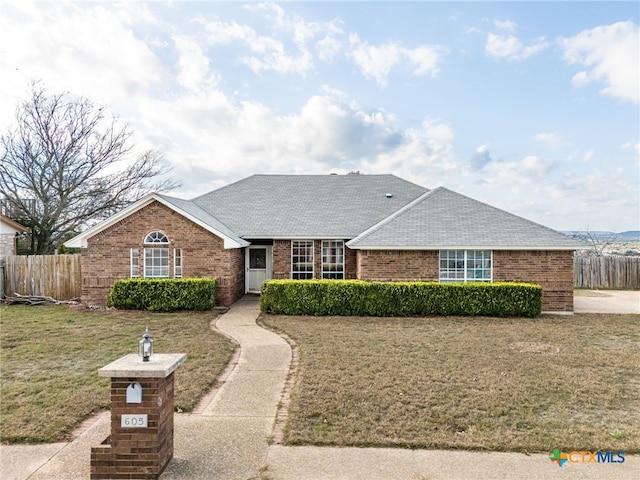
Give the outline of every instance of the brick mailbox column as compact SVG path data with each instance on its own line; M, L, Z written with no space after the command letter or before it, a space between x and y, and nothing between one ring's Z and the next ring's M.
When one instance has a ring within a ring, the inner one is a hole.
M143 362L140 356L134 354L125 356L98 370L99 376L111 377L111 435L98 447L91 448L91 479L157 479L173 457L174 417L173 413L174 401L174 370L186 360L185 354L153 354L147 362Z

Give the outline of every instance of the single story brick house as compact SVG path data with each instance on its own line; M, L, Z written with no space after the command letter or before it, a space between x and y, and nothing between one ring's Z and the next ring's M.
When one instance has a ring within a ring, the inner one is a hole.
M82 301L89 304L104 304L115 280L132 277L216 277L219 287L217 303L228 306L248 292L258 292L263 281L274 278L312 279L413 280L449 282L482 281L524 281L543 286L543 311L573 312L573 251L581 246L574 239L546 227L443 188L430 190L392 175L254 175L191 200L185 200L154 193L146 196L115 215L68 241L65 246L82 249Z

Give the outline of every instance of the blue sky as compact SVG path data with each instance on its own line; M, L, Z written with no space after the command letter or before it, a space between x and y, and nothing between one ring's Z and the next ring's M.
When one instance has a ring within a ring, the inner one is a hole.
M10 125L16 102L26 96L31 81L39 79L52 91L68 91L109 107L113 114L130 123L138 152L151 148L161 152L173 168L172 174L184 185L172 195L190 198L255 173L304 174L346 173L355 169L364 174L392 173L431 189L441 185L559 230L640 230L639 6L637 2L154 2L36 2L3 0L0 6L0 128Z

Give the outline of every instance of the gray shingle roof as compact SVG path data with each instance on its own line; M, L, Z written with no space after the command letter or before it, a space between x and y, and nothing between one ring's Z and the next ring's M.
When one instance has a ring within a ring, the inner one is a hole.
M242 239L233 231L213 216L203 210L197 205L190 201L164 195L157 194L157 196L169 204L173 205L177 210L182 212L191 217L199 223L210 227L214 230L227 237L241 246L246 246L250 243Z
M540 248L549 249L572 249L581 247L575 239L533 222L441 187L424 194L417 199L347 243L350 248L365 249L389 249L451 248L532 249Z
M348 239L353 238L426 192L425 188L391 175L254 175L196 198L191 201L244 239L270 238L325 238Z

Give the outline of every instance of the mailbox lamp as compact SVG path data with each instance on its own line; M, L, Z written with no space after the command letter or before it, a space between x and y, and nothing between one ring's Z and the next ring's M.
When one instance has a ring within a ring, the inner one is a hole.
M149 336L148 326L147 326L144 333L142 338L139 342L139 354L142 358L144 362L148 362L150 357L153 352L153 339Z

